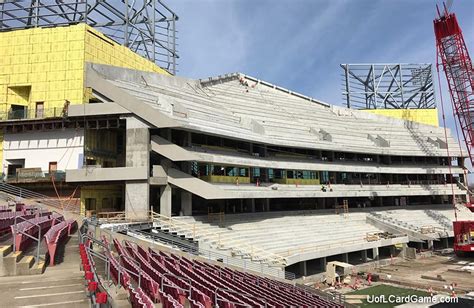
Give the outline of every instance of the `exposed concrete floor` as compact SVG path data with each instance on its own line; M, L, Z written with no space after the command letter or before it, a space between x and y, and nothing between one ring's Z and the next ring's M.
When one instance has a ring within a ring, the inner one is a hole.
M0 280L0 307L66 307L75 308L90 307L90 302L86 295L85 288L85 281L82 273L79 268L80 264L80 259L78 243L77 231L69 240L66 245L63 258L59 258L61 263L52 267L47 267L45 272L41 275L2 277Z

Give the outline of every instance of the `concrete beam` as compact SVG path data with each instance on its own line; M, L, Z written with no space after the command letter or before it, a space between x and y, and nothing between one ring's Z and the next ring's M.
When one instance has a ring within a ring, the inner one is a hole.
M302 170L312 170L316 171L323 170L336 172L377 173L400 174L445 174L450 172L448 166L411 166L407 165L395 166L390 166L378 164L372 164L368 163L363 165L342 163L336 161L332 162L316 162L313 160L298 159L298 161L291 161L275 157L268 157L258 158L250 155L240 154L236 154L217 152L213 153L210 149L201 149L197 148L181 148L187 152L187 155L193 155L197 158L191 160L208 163L244 166L250 166L264 168L289 169ZM459 167L453 167L452 173L462 173L463 169Z
M91 88L118 105L133 113L154 126L158 128L175 127L181 126L180 124L156 109L144 103L137 98L129 94L125 91L114 85L101 76L94 68L94 64L88 64L87 66L86 81L85 86Z
M89 167L73 170L66 170L66 182L89 182L112 181L135 180L148 180L148 168L143 166L144 167L121 167L111 168Z
M107 115L115 115L130 114L130 111L115 103L97 103L74 105L70 105L68 108L68 117L77 117Z
M159 136L151 136L151 147L153 151L173 161L198 161L198 156L191 152Z

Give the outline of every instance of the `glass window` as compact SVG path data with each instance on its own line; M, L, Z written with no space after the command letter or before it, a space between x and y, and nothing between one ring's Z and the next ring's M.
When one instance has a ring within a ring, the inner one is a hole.
M285 174L284 170L276 169L274 171L274 178L277 179L281 179L285 178Z
M201 176L205 176L209 175L209 166L207 165L199 165L199 175Z
M248 170L250 169L246 168L239 168L239 176L242 177L247 177L249 176L248 174Z
M322 182L325 183L329 182L329 172L327 171L322 171L321 174Z

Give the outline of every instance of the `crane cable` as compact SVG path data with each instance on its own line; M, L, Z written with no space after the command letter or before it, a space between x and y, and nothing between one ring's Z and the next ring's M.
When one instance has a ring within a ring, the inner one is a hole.
M446 124L446 119L444 107L443 97L439 67L440 66L439 61L439 57L437 57L436 65L438 82L439 91L441 107L442 111L442 116L444 131L446 146L447 155L448 161L448 165L451 183L452 199L452 204L454 213L455 221L457 221L456 203L455 198L454 186L453 179L453 175L451 165L451 158L449 150L448 139ZM461 147L459 139L459 134L458 136L458 142L460 147ZM456 130L457 132L457 126L455 121ZM454 108L453 110L453 115L454 113Z

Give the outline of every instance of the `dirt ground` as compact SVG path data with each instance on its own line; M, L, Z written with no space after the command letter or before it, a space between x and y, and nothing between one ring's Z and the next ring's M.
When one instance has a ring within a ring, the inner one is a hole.
M451 284L455 284L455 289L460 294L467 293L474 290L474 259L463 259L452 256L445 256L433 255L433 256L421 258L383 267L376 270L376 272L384 281L392 283L426 290L430 287L439 291L448 291L447 289Z

